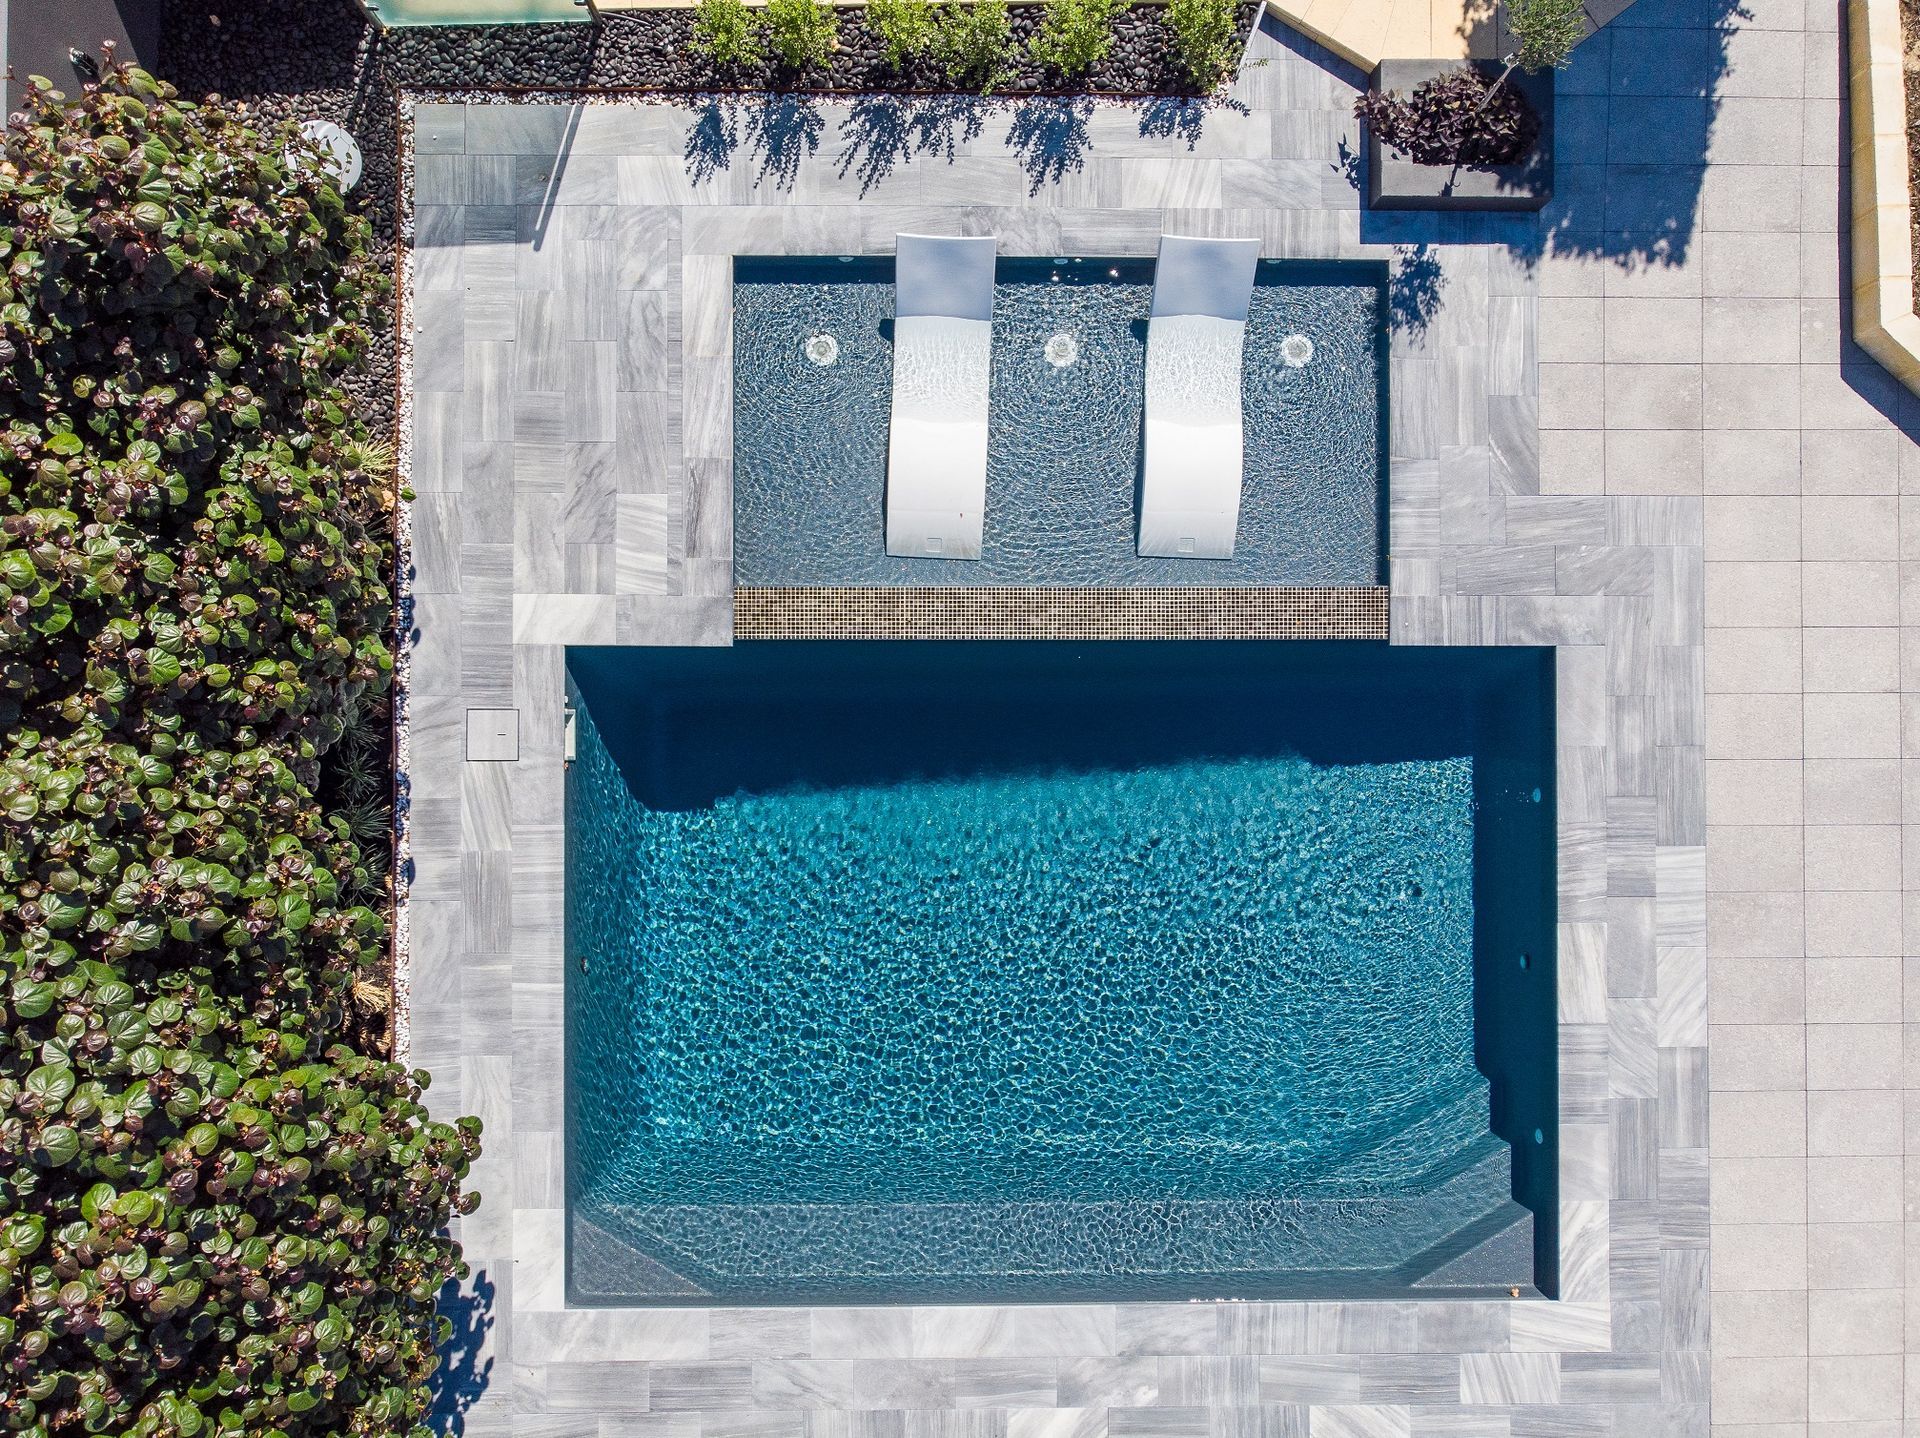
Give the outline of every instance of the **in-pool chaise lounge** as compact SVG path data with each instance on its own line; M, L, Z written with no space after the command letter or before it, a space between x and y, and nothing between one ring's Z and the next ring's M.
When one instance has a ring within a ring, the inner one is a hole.
M1146 363L1144 463L1137 548L1142 556L1229 559L1234 553L1242 478L1242 351L1260 241L1161 236L1150 313Z
M996 241L992 238L936 237L902 234L896 237L896 297L886 510L886 552L895 556L977 559L981 552L987 469L989 392Z

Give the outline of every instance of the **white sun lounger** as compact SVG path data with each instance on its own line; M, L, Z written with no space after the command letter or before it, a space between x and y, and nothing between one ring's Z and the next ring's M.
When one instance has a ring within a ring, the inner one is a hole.
M1145 441L1137 552L1144 556L1230 559L1235 547L1243 468L1242 397L1243 342L1259 248L1258 240L1161 236L1149 320L1145 388Z
M981 555L987 469L989 392L996 241L992 238L933 237L902 234L896 240L896 297L886 511L886 552L893 556L976 559Z

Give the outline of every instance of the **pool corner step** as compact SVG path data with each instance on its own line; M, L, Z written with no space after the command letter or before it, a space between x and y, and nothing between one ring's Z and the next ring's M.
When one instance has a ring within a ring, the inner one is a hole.
M590 1306L632 1304L635 1295L644 1294L671 1301L710 1297L709 1292L628 1241L576 1211L569 1213L568 1297L571 1302Z
M1416 1291L1459 1290L1478 1293L1501 1289L1517 1290L1522 1296L1536 1296L1533 1214L1512 1200L1420 1256L1409 1268L1418 1275L1411 1282Z

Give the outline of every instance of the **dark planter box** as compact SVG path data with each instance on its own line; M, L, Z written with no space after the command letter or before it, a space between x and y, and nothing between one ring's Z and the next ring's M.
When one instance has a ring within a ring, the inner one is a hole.
M1552 196L1554 72L1549 70L1534 74L1517 71L1505 82L1523 93L1540 119L1540 132L1530 153L1517 163L1498 166L1420 164L1383 145L1367 131L1368 205L1377 210L1477 211L1538 211ZM1464 62L1436 60L1384 60L1375 69L1369 82L1372 92L1395 91L1405 95L1424 82L1455 69ZM1504 67L1495 61L1467 61L1488 77L1497 76Z

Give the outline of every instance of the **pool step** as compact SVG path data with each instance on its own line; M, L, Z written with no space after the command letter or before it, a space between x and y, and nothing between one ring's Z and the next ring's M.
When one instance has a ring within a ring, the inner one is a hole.
M575 1302L823 1302L956 1301L1392 1295L1414 1286L1480 1294L1532 1288L1531 1217L1509 1198L1510 1161L1506 1145L1489 1135L1468 1164L1425 1192L1360 1198L905 1204L866 1203L734 1205L634 1204L582 1196L573 1205L574 1255L592 1250L601 1260L572 1264Z
M1412 1282L1414 1287L1423 1291L1444 1290L1472 1293L1493 1289L1518 1289L1522 1296L1536 1295L1533 1213L1512 1200L1420 1257L1414 1267L1434 1266Z
M1394 1131L1378 1143L1348 1158L1322 1180L1327 1188L1349 1191L1378 1175L1397 1192L1412 1193L1435 1187L1481 1160L1492 1137L1489 1126L1491 1119L1490 1085L1476 1074L1476 1080L1451 1102Z

